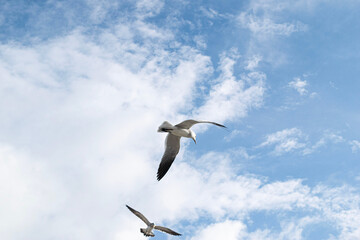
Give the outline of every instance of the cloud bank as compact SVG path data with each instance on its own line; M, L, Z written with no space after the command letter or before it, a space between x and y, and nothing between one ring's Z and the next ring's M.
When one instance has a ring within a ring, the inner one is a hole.
M58 3L53 11L65 11L69 27L47 38L32 38L22 41L2 41L0 45L0 200L0 239L139 239L141 222L124 207L128 204L155 221L182 233L185 239L302 239L315 223L336 229L333 236L327 238L353 239L359 234L360 196L357 190L348 186L332 187L317 184L310 186L301 179L272 181L264 177L242 172L241 159L250 157L245 154L235 154L230 151L208 152L195 159L188 148L184 147L171 171L160 183L156 181L155 175L163 150L164 136L155 133L157 127L164 119L175 122L189 116L229 123L238 122L256 108L262 107L265 98L267 75L256 67L263 58L260 54L245 59L233 48L220 54L218 64L201 50L206 47L198 37L199 49L177 40L176 31L148 20L164 11L165 1L139 1L125 9L131 13L112 19L116 24L107 25L113 10L121 7L107 2L84 1L85 10L78 15L74 14L82 8L68 8L70 2ZM260 147L273 147L275 155L307 149L307 136L298 128L291 128L268 134ZM256 33L286 36L303 30L302 24L277 22L267 17L252 16L244 25ZM328 134L317 146L321 146L328 141L345 141L340 136ZM274 226L263 224L255 214L273 219ZM77 16L86 16L90 23L79 26ZM46 23L34 21L32 27L39 30ZM240 73L235 70L236 66L244 66ZM357 151L357 142L353 140L352 147ZM99 27L93 33L94 25Z

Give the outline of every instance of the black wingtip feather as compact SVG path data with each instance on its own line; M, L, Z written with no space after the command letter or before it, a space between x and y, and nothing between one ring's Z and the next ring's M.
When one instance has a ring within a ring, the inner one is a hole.
M159 166L157 174L157 180L159 181L163 178L170 168L172 164L175 159L176 158L174 158L169 161L163 162L160 163Z
M157 180L160 181L163 177L165 174L161 174L160 172L160 168L157 173Z
M163 176L160 176L159 172L157 175L157 180L160 181L161 180Z
M215 125L220 127L227 128L227 127L221 124L214 122L209 122Z
M164 177L168 170L168 168L165 172L164 170L159 168L158 172L157 173L157 180L159 181Z

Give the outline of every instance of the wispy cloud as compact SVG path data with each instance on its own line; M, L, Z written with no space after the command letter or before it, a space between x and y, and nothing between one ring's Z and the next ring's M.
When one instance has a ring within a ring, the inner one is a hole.
M212 19L217 18L227 18L228 16L229 15L220 13L217 11L211 8L208 8L200 7L200 11L208 18Z
M307 30L307 26L303 23L299 21L289 22L285 20L281 21L281 17L284 12L290 10L294 8L294 4L290 4L285 1L278 2L274 1L251 0L248 7L247 11L241 12L238 16L238 20L242 27L247 28L260 39L265 40L274 36L289 36L294 33Z
M335 133L327 131L324 134L315 144L311 144L311 147L307 146L303 151L303 154L307 155L312 153L321 147L323 147L330 143L337 144L345 141L345 139L341 136Z
M176 197L172 200L168 199L169 203L175 201L174 207L180 204L184 208L191 212L191 216L205 217L209 223L206 227L196 231L193 239L202 239L206 236L212 239L210 232L216 235L225 234L228 230L229 239L237 239L242 236L251 239L255 239L260 236L267 237L263 239L287 239L298 236L294 239L301 239L303 232L311 229L312 224L327 224L332 227L337 226L337 236L353 236L360 225L358 221L348 221L353 218L357 220L359 212L360 194L348 186L334 188L318 185L311 187L304 184L298 179L283 181L269 182L257 176L237 175L238 169L232 167L231 158L227 153L219 153L202 155L201 162L210 165L205 168L193 168L184 163L180 164L169 178L170 184L181 184L176 187L181 193L182 198ZM251 232L246 219L253 219L249 216L254 212L270 215L276 218L281 215L281 220L275 224L280 228L269 227L265 228L256 227ZM196 192L198 194L196 199L189 197ZM176 181L184 176L181 182ZM216 166L221 167L213 171ZM197 188L192 187L196 183Z
M320 139L316 141L312 141L309 137L314 138L314 136L310 136L304 133L298 128L293 128L289 129L286 129L272 133L267 135L264 142L257 146L257 148L261 147L272 146L274 147L273 154L280 155L290 152L297 151L303 155L307 155L313 153L321 148L325 148L330 144L337 144L341 143L346 142L346 139L342 136L334 132L329 131L325 131L322 135Z
M243 132L239 130L235 129L236 130L230 131L232 132L228 135L224 137L225 140L229 142L230 141L237 136L242 134Z
M288 11L292 11L297 3L292 2L292 5L285 1L278 2L276 1L251 0L246 6L235 18L235 20L238 24L241 33L249 36L249 40L246 55L249 56L259 55L265 63L275 66L279 66L288 62L288 53L282 44L286 39L294 34L300 33L308 31L308 26L299 19L293 18L289 20Z
M198 35L194 37L194 41L196 45L199 49L206 49L207 46L206 41L203 36L199 35Z
M257 68L259 63L262 59L262 57L258 55L256 55L252 56L246 63L248 64L245 66L245 69L252 71L256 68Z
M286 129L270 134L266 136L266 140L257 147L273 146L275 147L273 153L277 155L280 155L284 153L294 151L292 150L304 148L307 144L303 141L307 138L306 137L299 128L292 128L290 129Z
M293 32L306 31L307 28L306 25L300 22L292 23L278 23L274 22L270 16L257 16L252 13L248 13L242 12L238 17L239 22L241 26L247 28L254 34L256 34L265 38L277 35L290 36Z
M306 88L308 84L306 80L301 80L300 78L296 77L293 81L289 82L289 87L293 88L294 89L301 95L305 95L308 91Z
M220 76L212 86L204 104L196 110L194 115L198 116L200 118L209 118L223 122L225 119L232 120L246 116L249 109L261 106L265 89L265 83L266 75L261 72L251 72L244 76L238 77L234 75L234 66L239 55L233 52L226 53L221 56L219 71L221 72Z
M243 233L247 226L240 221L225 220L225 221L212 224L208 225L205 229L200 230L196 235L195 237L191 238L191 240L201 240L205 239L212 240L224 238L225 239L238 239L244 237Z
M360 141L354 140L353 140L349 142L351 146L351 149L353 153L360 151Z

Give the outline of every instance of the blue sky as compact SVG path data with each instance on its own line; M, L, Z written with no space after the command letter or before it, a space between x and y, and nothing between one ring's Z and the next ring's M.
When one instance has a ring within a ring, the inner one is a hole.
M360 51L359 2L354 0L336 1L311 0L185 1L140 0L136 1L21 1L2 1L0 12L0 239L145 239L138 230L144 224L126 209L125 203L142 212L151 220L183 234L182 239L191 240L234 239L343 239L347 240L360 239L360 163L359 65ZM211 126L195 126L197 144L183 138L181 151L170 170L160 182L156 182L156 171L162 155L165 135L155 132L164 119L174 124L189 118L209 120L226 124L227 130ZM155 239L176 239L159 232L155 232Z

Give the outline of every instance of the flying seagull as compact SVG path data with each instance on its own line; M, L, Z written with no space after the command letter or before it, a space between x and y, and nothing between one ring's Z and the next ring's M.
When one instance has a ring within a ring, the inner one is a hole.
M169 169L180 149L180 137L184 137L193 139L196 145L196 135L190 128L194 125L198 123L208 123L213 124L220 127L226 128L225 126L218 123L213 122L209 121L186 120L174 126L166 121L161 124L158 129L158 132L167 132L168 134L165 142L166 148L157 172L157 180L159 181L162 179Z
M127 205L126 206L129 210L143 221L147 226L147 228L140 228L140 232L144 234L145 236L149 237L153 237L156 235L151 231L154 229L159 230L172 235L178 236L182 235L168 228L160 226L155 225L154 223L150 223L148 219L141 213L132 208Z

